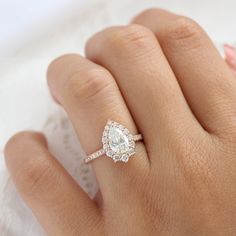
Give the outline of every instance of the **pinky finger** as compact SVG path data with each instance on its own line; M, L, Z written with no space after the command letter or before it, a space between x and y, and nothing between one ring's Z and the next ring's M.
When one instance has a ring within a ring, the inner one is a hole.
M225 44L224 46L225 54L225 60L228 65L231 69L235 76L236 76L236 49L233 47L229 45Z
M95 204L83 191L66 171L48 151L45 138L40 134L29 132L21 132L10 139L5 148L5 157L7 166L14 182L22 197L32 210L39 222L44 228L48 235L92 235L99 230L100 217L99 212Z

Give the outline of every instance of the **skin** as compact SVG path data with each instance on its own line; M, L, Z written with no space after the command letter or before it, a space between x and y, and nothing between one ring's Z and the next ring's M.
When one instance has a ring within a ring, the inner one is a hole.
M198 24L191 19L159 9L150 9L137 16L130 25L108 28L94 35L86 44L86 58L76 54L63 56L52 62L48 69L47 79L51 93L67 112L87 154L91 153L100 148L102 131L109 118L123 124L133 133L141 132L145 140L136 144L136 154L126 163L114 163L111 159L104 156L91 163L96 175L100 189L95 200L91 200L74 181L65 170L48 151L46 141L42 134L30 132L21 132L12 137L5 147L6 163L18 190L48 235L130 235L169 235L179 236L190 235L236 235L236 229L236 98L236 80L232 72L215 48L208 36Z

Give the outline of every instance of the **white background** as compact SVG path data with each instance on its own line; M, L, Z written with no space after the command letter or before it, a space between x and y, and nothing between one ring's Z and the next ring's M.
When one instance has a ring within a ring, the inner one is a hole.
M37 31L37 27L40 26L49 24L51 20L58 19L63 17L63 12L76 8L78 9L89 2L97 2L92 0L50 0L52 1L44 0L39 1L33 0L0 0L0 53L2 52L15 50L15 45L18 45L20 40L27 38L27 34L33 30ZM235 0L197 0L181 1L177 0L167 1L155 1L157 6L159 5L164 6L170 9L174 9L179 10L199 20L210 32L213 37L221 41L231 39L235 33L236 11ZM142 1L136 0L137 4ZM218 26L214 25L217 20ZM224 30L224 34L222 34L222 27ZM118 2L122 5L122 0ZM7 47L14 47L10 49ZM144 0L146 1L148 4L148 0Z
M75 7L79 8L79 7L84 5L89 0L39 0L0 0L0 50L4 51L11 46L19 43L19 39L26 39L28 33L35 30L37 31L37 27L40 27L44 24L48 25L50 21L64 16L59 14L64 11L72 9Z

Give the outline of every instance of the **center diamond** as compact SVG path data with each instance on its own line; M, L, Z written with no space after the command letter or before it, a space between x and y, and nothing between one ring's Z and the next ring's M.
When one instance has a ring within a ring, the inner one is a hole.
M130 133L129 130L122 125L114 121L108 121L104 129L103 134L102 141L103 145L103 149L108 157L111 157L115 162L119 161L126 162L128 161L130 156L132 156L135 152L135 140L134 142L133 137Z
M129 141L127 137L123 132L122 130L117 127L113 127L115 126L111 127L108 133L109 145L112 151L116 153L123 154L121 153L126 153L129 149Z

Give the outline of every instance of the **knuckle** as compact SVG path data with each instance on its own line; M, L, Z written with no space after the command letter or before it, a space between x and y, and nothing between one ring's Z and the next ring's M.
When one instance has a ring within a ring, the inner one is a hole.
M131 45L132 46L136 45L139 48L144 46L145 48L150 42L150 40L152 36L152 32L147 28L143 26L135 24L131 24L131 25L126 26L118 29L113 32L110 38L111 43L118 47L122 47L126 46L126 47Z
M40 157L36 159L34 159L28 158L17 177L18 177L18 181L22 193L28 196L31 195L36 195L39 193L46 192L52 187L53 187L52 181L52 177L53 173L50 163L47 159L43 158L39 158L42 156L40 155L45 155L46 154L39 151L36 152L38 153L32 154L35 157Z
M178 17L170 27L167 27L164 33L165 35L165 39L167 43L171 43L170 47L176 46L190 49L193 48L198 48L201 44L202 39L203 31L199 25L196 22L189 18L181 16L182 17Z
M97 99L97 97L104 95L105 95L107 88L108 90L111 85L112 87L113 82L108 71L102 68L93 68L86 71L86 75L81 76L81 73L78 71L70 77L67 83L66 87L66 93L69 93L69 96L73 97L73 99L79 99L81 103L83 101L88 101L93 99Z

